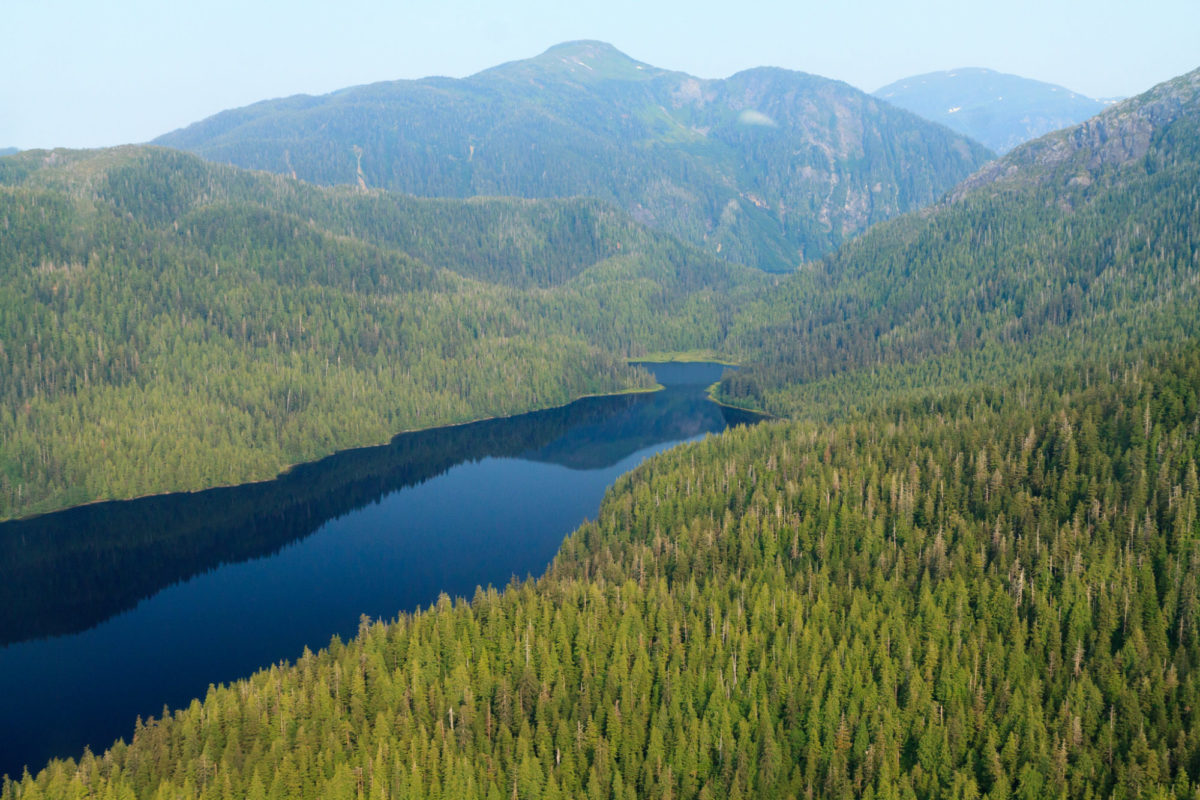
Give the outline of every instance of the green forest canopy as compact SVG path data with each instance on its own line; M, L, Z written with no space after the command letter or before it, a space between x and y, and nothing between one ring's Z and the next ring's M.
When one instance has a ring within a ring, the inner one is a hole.
M399 431L554 406L585 394L649 387L650 377L622 361L649 352L716 348L741 294L766 281L762 273L715 260L594 201L436 201L308 186L289 180L206 164L193 156L156 148L123 148L85 153L29 151L0 164L0 371L0 518L95 500L269 478L283 468L345 447L383 442Z
M1081 128L1062 132L1014 151L957 190L954 198L928 211L881 224L812 269L797 272L739 312L726 345L752 366L726 379L719 394L729 402L765 408L773 413L825 418L852 413L891 398L995 382L1087 359L1099 362L1173 344L1200 333L1200 241L1200 74L1198 70L1123 104ZM1113 149L1133 142L1131 151Z

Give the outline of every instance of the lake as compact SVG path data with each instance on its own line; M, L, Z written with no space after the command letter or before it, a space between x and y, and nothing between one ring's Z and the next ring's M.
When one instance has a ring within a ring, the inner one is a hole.
M17 778L25 764L34 772L52 757L77 757L87 745L99 754L120 736L129 740L137 717L161 716L164 706L183 707L213 684L237 680L265 666L326 646L334 634L347 638L356 633L361 615L384 619L434 603L441 592L470 598L477 588L542 574L567 534L597 513L604 491L621 475L658 451L760 418L709 402L704 393L724 369L714 364L647 364L666 388L661 392L584 399L563 408L398 436L388 445L347 451L292 470L271 482L92 505L0 525L0 771Z

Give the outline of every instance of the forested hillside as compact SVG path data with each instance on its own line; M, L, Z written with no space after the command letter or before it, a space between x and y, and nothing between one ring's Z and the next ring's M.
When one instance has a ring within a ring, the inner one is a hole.
M653 350L712 348L719 344L741 289L762 283L762 274L712 259L593 201L423 201L350 189L325 189L206 163L195 157L153 147L86 152L28 151L0 163L0 373L0 518L100 499L269 478L283 467L349 446L378 443L403 430L558 405L580 395L650 385L649 377L619 360Z
M982 384L1089 358L1100 362L1152 346L1167 346L1200 331L1200 71L1195 71L1123 103L1084 124L1030 143L980 171L937 208L880 225L824 262L787 279L763 301L747 307L735 323L729 345L755 365L724 382L721 394L731 401L780 413L821 417L844 414L908 392Z
M803 261L819 257L873 223L931 203L991 157L983 147L839 82L780 69L754 69L720 80L703 80L640 63L601 42L573 42L554 47L536 58L505 64L461 80L442 78L372 84L317 97L300 96L267 101L223 113L157 139L154 143L190 150L212 160L280 173L323 184L358 184L427 196L597 197L625 209L639 221L670 232L725 259L774 271L789 271Z
M0 648L18 642L85 631L172 586L227 564L265 557L314 533L326 524L400 490L432 480L460 462L499 457L539 458L532 450L553 443L574 426L621 412L637 417L636 408L661 412L672 393L656 392L597 397L530 414L437 428L399 436L385 445L341 451L316 462L303 464L274 480L111 503L95 503L0 525ZM621 455L646 442L633 442Z
M404 616L389 624L363 622L357 639L209 693L203 702L140 726L132 741L4 786L4 800L75 796L498 798L750 797L1192 797L1200 788L1200 672L1200 595L1197 515L1200 411L1200 343L1192 339L1163 360L1057 372L991 390L945 394L837 426L785 422L736 431L661 455L618 482L594 523L573 534L545 578Z

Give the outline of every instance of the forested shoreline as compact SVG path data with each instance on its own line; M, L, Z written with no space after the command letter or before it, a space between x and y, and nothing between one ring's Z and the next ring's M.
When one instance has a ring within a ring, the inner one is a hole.
M836 426L783 422L741 429L660 455L617 482L597 519L572 535L544 578L402 616L389 623L364 621L357 638L208 693L204 701L140 726L132 741L4 786L6 799L70 794L217 797L447 797L818 796L840 797L1191 796L1197 790L1200 599L1196 513L1200 415L1200 343L1192 341L1176 355L1099 370L1058 371L1029 383L927 399Z
M713 260L594 201L432 201L304 186L294 181L205 164L195 157L156 148L119 148L106 152L29 152L0 162L0 270L0 367L9 377L0 387L0 517L22 516L86 502L268 479L288 466L347 448L385 442L399 432L553 407L586 395L650 388L652 378L623 360L648 351L716 347L740 295L766 280L761 274Z

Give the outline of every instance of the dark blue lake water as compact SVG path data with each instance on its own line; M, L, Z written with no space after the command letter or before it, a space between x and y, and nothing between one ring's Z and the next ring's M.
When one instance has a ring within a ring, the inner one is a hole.
M346 452L295 469L272 482L89 506L24 521L0 524L0 774L19 776L25 764L34 772L53 756L78 756L86 745L100 753L119 737L130 738L136 716L154 716L204 695L208 686L245 677L257 669L326 646L333 635L353 636L362 614L386 618L433 603L441 592L469 598L478 586L504 586L514 577L542 574L566 535L597 512L603 492L618 477L657 451L759 418L710 403L704 390L721 376L718 364L649 365L667 388L657 393L586 399L560 409L395 437L389 445Z

